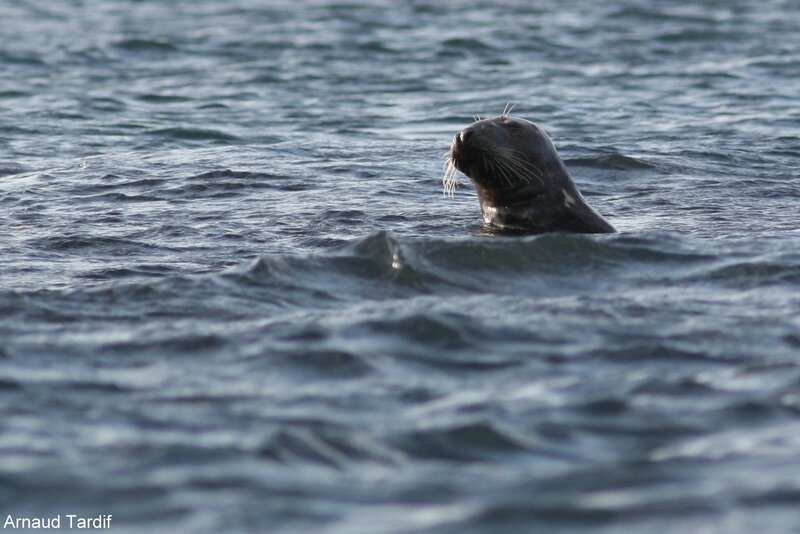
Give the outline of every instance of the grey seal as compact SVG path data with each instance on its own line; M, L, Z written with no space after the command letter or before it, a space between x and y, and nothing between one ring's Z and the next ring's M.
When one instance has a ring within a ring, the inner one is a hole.
M478 120L462 130L456 135L446 156L445 171L443 182L445 194L452 195L458 183L457 170L469 177L477 192L484 222L500 229L529 233L563 232L582 233L611 233L617 230L586 203L566 168L549 137L542 128L529 121L504 114L494 118Z

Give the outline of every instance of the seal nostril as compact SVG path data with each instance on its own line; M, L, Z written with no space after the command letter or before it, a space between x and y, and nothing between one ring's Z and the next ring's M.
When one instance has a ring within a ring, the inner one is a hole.
M459 133L460 137L462 143L466 143L470 137L471 138L474 135L475 131L467 129Z

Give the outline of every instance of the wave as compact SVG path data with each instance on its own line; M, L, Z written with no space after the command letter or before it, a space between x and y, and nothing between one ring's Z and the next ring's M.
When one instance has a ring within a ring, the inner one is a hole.
M123 50L135 52L157 52L161 53L168 52L177 52L179 49L175 44L161 40L147 39L124 39L116 42L114 46Z
M237 136L228 133L221 130L198 128L189 128L172 127L168 128L157 129L150 132L150 135L161 136L177 140L212 141L229 141L238 140Z
M565 160L566 165L590 167L602 169L619 170L645 170L658 168L657 166L636 158L619 154L610 154L595 157L573 158Z
M441 294L516 295L522 292L545 296L612 287L655 287L708 284L723 288L731 285L756 287L779 284L796 285L800 280L795 240L784 240L768 242L703 240L670 233L598 235L556 234L521 237L479 237L452 239L418 238L378 232L319 253L263 255L215 273L173 276L155 263L120 270L122 280L141 273L156 279L129 283L158 291L163 287L179 288L184 282L198 289L224 293L231 288L244 295L251 290L258 299L270 292L284 303L320 304L346 301L379 300ZM141 239L110 237L91 238L77 234L42 238L29 245L49 252L100 247L113 254L129 254L132 246L141 253L173 250L165 245L154 245ZM217 179L260 180L260 175L222 171L195 176L206 183ZM114 281L114 267L103 268L108 281ZM73 291L109 291L107 284L105 288Z

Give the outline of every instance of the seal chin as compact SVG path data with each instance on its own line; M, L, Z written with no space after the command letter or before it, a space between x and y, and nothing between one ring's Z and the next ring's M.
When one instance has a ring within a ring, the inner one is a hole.
M483 217L486 223L500 227L537 233L553 231L564 231L588 233L605 233L615 231L613 227L585 203L547 134L534 123L508 116L476 121L456 134L446 157L444 182L445 194L452 194L457 184L457 170L469 177L478 193Z

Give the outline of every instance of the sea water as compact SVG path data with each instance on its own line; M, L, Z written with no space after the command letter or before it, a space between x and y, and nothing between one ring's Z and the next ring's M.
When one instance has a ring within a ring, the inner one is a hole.
M234 532L790 532L800 522L800 4L792 1L421 1L6 0L0 3L0 517L112 517L111 531ZM497 116L510 101L516 114L547 129L588 203L620 230L614 235L497 236L481 225L477 199L466 178L452 199L441 195L442 158L454 134L478 116Z

